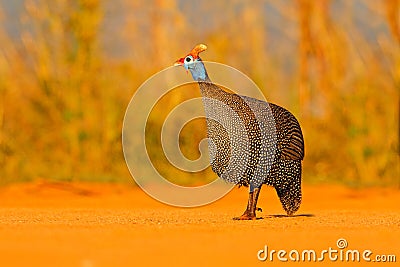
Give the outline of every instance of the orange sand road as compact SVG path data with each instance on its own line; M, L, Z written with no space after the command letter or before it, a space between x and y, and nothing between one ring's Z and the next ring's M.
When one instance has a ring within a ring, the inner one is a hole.
M187 209L171 207L160 203L149 197L138 188L120 185L98 184L63 184L37 183L10 186L0 189L0 266L80 266L84 267L105 266L268 266L282 263L276 258L262 262L257 259L257 252L267 245L269 249L290 251L296 249L301 252L306 249L312 249L319 253L326 248L338 249L335 242L340 238L345 238L349 246L342 251L357 249L361 252L368 249L372 251L371 259L380 254L396 255L397 263L361 264L356 266L398 266L400 259L400 190L376 188L353 190L335 186L305 186L303 203L297 217L276 216L284 213L272 188L262 188L259 206L263 208L262 219L254 221L233 221L231 217L242 214L247 200L246 188L236 189L217 202L203 207ZM330 261L326 255L324 263L334 266L353 266L353 262ZM307 262L313 267L319 264Z

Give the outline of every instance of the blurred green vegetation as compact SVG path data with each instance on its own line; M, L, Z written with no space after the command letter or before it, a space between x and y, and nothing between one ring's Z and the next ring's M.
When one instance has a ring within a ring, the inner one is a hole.
M10 18L0 3L0 91L0 183L41 179L72 181L131 181L123 157L121 142L121 130L125 109L136 89L151 75L169 66L178 58L185 55L196 43L204 42L210 48L202 58L234 66L252 78L263 91L269 101L286 107L298 117L305 135L306 155L304 162L304 180L309 183L336 182L354 186L377 185L400 185L399 149L400 57L400 0L368 1L293 0L289 1L230 1L198 2L170 0L134 1L66 0L24 0L22 11L16 15L20 24L19 32L12 32L4 26ZM165 112L189 97L200 96L196 88L191 92L178 90L163 100L161 109L155 108L147 126L154 125L146 138L150 141L147 145L154 146L150 155L160 171L183 184L200 184L215 178L209 169L190 177L169 166L160 148L159 132ZM183 153L192 159L199 157L197 144L205 135L205 121L198 120L184 128L180 137ZM118 23L111 19L113 12L122 17Z

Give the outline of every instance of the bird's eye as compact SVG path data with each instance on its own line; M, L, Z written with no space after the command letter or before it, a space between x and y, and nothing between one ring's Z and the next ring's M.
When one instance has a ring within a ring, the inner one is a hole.
M191 57L186 57L185 61L188 62L190 62L192 60Z

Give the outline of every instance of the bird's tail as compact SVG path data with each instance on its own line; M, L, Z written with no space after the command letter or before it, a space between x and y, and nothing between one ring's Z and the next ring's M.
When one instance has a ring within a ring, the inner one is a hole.
M282 206L289 216L293 215L299 208L301 203L302 198L301 187L301 172L300 175L293 180L288 183L285 187L277 187L275 188L280 199Z

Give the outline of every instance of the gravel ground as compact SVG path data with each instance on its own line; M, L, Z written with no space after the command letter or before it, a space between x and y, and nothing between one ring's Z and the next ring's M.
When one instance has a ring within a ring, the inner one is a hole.
M275 192L272 188L263 188L260 195L259 205L265 211L257 213L260 219L253 221L235 221L231 218L241 214L247 202L246 188L235 189L219 201L199 208L177 208L162 204L149 197L138 188L132 186L109 184L53 183L40 182L36 183L12 185L0 189L0 258L1 266L209 266L259 266L286 264L297 264L295 251L288 257L292 249L299 252L299 262L314 266L320 265L319 259L325 264L336 266L361 266L358 262L346 261L346 253L350 250L360 251L360 261L366 263L361 254L366 250L370 250L369 260L380 266L397 266L400 261L400 190L387 188L350 189L336 186L305 186L303 204L295 217L285 217ZM312 254L309 262L307 252L302 260L303 250L314 250L316 254L315 262ZM280 261L276 252L270 255L272 250L283 250ZM347 247L339 248L337 241L342 238L344 243ZM265 257L265 245L268 249L268 258L264 261L257 259ZM394 254L397 262L376 263L377 260L393 261ZM327 249L323 259L320 254Z

